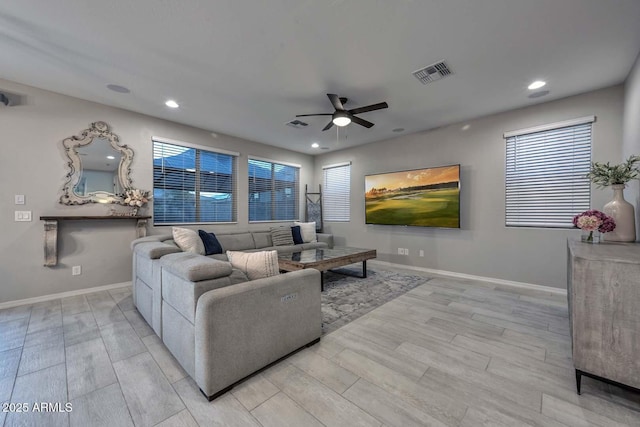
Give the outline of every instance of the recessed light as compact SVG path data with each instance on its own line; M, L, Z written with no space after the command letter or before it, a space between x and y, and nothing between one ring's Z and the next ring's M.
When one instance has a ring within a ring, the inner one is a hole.
M319 146L319 144L317 143L312 143L311 147L314 148L318 148Z
M106 87L111 90L118 93L130 93L130 90L127 88L123 86L115 84L108 84Z
M166 106L172 108L178 108L179 106L179 105L176 101L172 100L167 100L165 103Z
M116 158L115 157L111 155L108 155L107 158L108 159L112 160Z
M528 86L529 91L530 90L533 90L538 89L546 85L546 83L545 81L537 80L533 82Z
M404 131L406 129L402 128L396 128L391 131L394 132L399 133Z
M462 126L461 130L465 131L469 129L470 127L470 125L468 124L464 124L466 125Z

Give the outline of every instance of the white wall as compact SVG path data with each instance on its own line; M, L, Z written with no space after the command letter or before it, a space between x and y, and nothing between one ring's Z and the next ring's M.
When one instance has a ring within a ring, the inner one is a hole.
M61 223L58 244L59 264L54 268L43 267L43 222L38 219L43 215L107 215L111 205L64 206L57 203L67 169L61 143L64 138L77 134L95 121L105 121L120 138L121 142L133 148L135 155L132 167L133 184L138 188L152 189L152 159L151 136L157 136L240 152L238 192L238 225L216 226L216 229L248 229L247 218L248 183L242 177L247 177L247 155L253 155L302 165L300 177L301 188L313 181L313 160L310 156L223 135L216 138L206 131L14 83L0 79L0 89L21 95L28 103L24 105L0 109L0 132L2 144L2 165L0 171L0 227L2 234L0 241L0 302L9 301L129 281L131 277L131 253L129 245L135 236L134 221L77 221ZM14 222L14 210L31 210L33 222ZM27 204L23 206L14 205L15 194L25 194ZM72 276L70 268L75 265L82 265L82 276ZM170 227L158 227L149 231L153 234L170 232ZM265 228L269 225L252 225L251 228ZM301 199L300 214L304 212Z
M623 154L624 160L631 155L640 155L640 55L639 55L626 81L625 88L624 120L623 123ZM640 184L638 180L631 181L625 191L625 199L635 205L637 241L640 240Z
M504 224L504 175L505 149L504 132L591 115L598 116L593 128L593 160L619 162L622 151L623 86L618 86L582 95L494 115L429 131L317 156L315 160L316 172L316 184L322 181L322 166L352 160L351 219L349 223L325 223L325 229L335 234L337 244L378 249L378 259L422 267L562 288L566 287L566 238L580 235L577 230L507 228ZM364 225L364 174L376 173L453 164L461 163L461 229L439 229L415 227L370 226ZM610 194L594 189L592 193L592 207L600 209L610 198ZM398 247L409 248L410 256L397 256ZM420 248L425 251L424 257L418 257ZM468 130L461 130L464 124L469 124Z

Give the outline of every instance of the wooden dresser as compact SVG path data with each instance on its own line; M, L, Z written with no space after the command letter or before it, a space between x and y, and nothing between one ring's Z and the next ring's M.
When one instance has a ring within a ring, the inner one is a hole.
M590 244L569 240L568 245L568 296L573 356L578 394L580 394L580 380L583 375L619 385L640 389L640 243L613 243Z

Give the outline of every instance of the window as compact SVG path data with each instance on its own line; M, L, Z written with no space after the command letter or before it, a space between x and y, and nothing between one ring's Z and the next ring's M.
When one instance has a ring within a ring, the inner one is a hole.
M590 169L592 124L594 116L504 134L506 141L506 226L564 228L572 228L572 217L590 207L590 182L586 175Z
M154 225L190 223L236 222L236 159L237 153L216 151L166 140L153 138L153 173Z
M351 162L339 164L323 166L323 219L327 221L341 221L346 222L350 221L350 178Z
M249 222L298 220L299 165L284 164L257 158L249 158L248 164L249 182Z

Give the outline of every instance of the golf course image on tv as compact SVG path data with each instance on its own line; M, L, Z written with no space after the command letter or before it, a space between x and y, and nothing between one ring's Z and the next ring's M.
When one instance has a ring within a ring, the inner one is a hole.
M460 228L460 165L445 166L369 175L365 175L365 224L395 225L452 228Z

